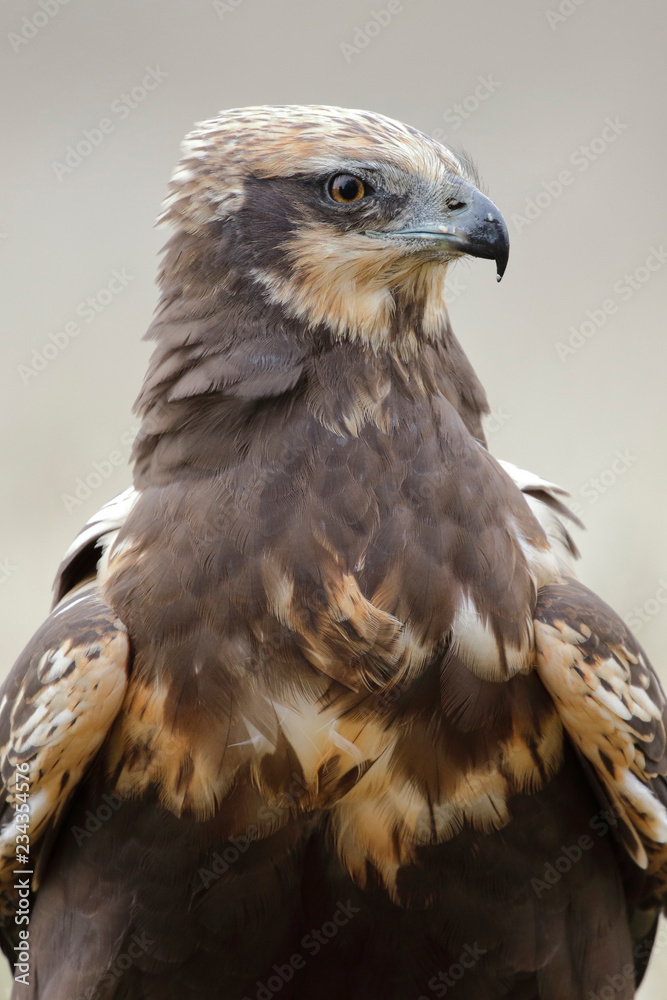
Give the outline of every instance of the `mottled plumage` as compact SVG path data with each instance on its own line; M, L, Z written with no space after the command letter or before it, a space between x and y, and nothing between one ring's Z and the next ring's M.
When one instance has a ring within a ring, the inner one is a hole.
M9 675L0 709L0 756L4 791L0 853L4 948L11 959L16 938L14 776L18 763L29 770L33 877L30 984L16 986L16 997L112 1000L267 999L413 1000L443 996L455 985L458 1000L587 1000L616 976L618 1000L631 999L645 968L665 892L667 808L664 695L645 655L616 615L573 578L574 544L561 519L569 514L556 486L490 456L484 437L485 394L450 327L442 292L448 262L464 253L495 259L500 277L508 260L507 232L496 207L477 190L471 165L414 129L367 112L286 107L241 109L201 124L186 140L162 216L173 228L160 277L163 298L148 335L157 342L137 405L142 424L134 449L134 486L91 519L65 557L56 582L56 607Z

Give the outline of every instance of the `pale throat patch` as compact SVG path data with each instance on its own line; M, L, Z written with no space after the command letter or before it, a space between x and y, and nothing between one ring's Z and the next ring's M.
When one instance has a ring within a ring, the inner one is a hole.
M341 233L307 224L289 242L286 253L292 267L288 277L254 268L252 275L264 288L271 303L280 305L289 315L307 322L310 327L325 326L339 339L361 341L377 351L385 345L395 318L398 298L405 306L417 302L421 307L421 336L433 342L447 325L447 314L444 297L446 263L420 260L388 241L383 242L358 233ZM396 351L406 360L413 356L419 345L418 335L411 323L406 323L395 343Z

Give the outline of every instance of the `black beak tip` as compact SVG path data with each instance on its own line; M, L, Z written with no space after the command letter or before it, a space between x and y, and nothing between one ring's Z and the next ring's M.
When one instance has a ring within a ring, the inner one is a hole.
M493 244L495 251L494 257L496 265L497 275L497 281L500 282L504 276L508 263L510 250L509 235L506 224L499 212L496 216L488 215L488 221L494 226L495 232L493 238Z
M509 258L509 244L506 242L504 249L497 254L495 258L497 273L496 278L499 283L502 279L506 270Z

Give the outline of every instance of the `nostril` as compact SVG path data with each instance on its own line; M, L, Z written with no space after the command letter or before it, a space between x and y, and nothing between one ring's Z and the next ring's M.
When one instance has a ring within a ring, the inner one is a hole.
M467 206L466 202L460 200L452 197L445 200L446 208L451 212L455 212L460 211L466 208Z

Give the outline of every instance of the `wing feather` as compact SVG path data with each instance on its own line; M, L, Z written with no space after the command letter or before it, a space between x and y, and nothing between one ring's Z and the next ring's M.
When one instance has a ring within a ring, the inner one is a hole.
M105 504L99 511L90 518L69 547L58 569L54 583L54 606L75 587L87 584L96 578L100 562L106 558L112 545L124 523L139 497L139 492L130 487Z
M41 866L40 846L50 841L70 797L98 751L122 703L127 683L129 644L126 628L95 590L77 591L64 601L43 624L16 663L0 693L0 889L11 896L12 870L16 867L17 833L29 829L31 865L37 865L34 890Z
M620 618L605 603L585 587L573 580L540 590L535 617L535 635L538 672L558 708L562 720L574 744L593 769L615 813L621 838L637 865L662 876L666 858L667 830L666 784L667 764L667 703L660 683L644 652Z

